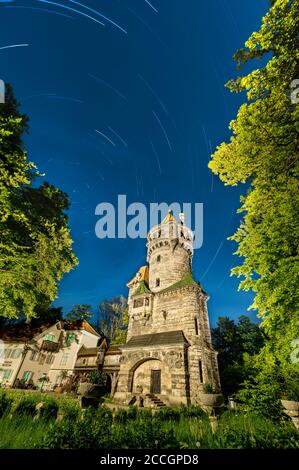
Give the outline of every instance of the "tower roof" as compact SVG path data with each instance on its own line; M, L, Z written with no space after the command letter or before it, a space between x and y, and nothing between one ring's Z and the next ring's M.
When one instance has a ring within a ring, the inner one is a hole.
M177 222L177 219L174 217L173 212L172 210L169 210L167 214L161 222L161 224L162 224L173 221Z
M146 265L141 267L140 267L138 271L132 279L127 283L127 287L129 287L129 288L137 282L143 282L148 283L148 279L149 275L148 272L148 266Z

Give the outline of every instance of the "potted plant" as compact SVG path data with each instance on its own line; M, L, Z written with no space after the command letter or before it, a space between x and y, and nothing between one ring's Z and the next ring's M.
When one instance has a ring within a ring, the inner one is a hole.
M65 370L61 370L58 377L60 381L60 384L54 388L55 393L62 393L64 389L63 385L64 383L64 382L68 376L68 372Z
M203 392L199 394L200 398L200 401L202 405L212 407L220 406L223 402L223 395L219 393L216 393L215 387L211 384L210 383L207 383L203 384Z

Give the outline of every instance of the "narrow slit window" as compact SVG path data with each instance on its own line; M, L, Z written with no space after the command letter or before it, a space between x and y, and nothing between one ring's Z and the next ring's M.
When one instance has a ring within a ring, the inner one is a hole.
M203 383L203 375L202 362L203 361L199 360L199 375L200 383Z
M196 317L194 320L195 328L195 334L198 335L199 333L198 325L198 321Z

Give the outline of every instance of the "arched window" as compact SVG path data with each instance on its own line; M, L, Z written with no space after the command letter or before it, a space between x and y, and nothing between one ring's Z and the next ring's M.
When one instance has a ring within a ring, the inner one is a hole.
M159 287L160 285L160 280L158 277L156 280L156 287Z

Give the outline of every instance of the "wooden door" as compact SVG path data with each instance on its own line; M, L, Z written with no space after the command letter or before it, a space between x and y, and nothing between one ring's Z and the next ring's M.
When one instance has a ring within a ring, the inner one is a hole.
M151 393L156 394L160 394L161 392L161 370L152 370L151 373L151 385L150 389Z

